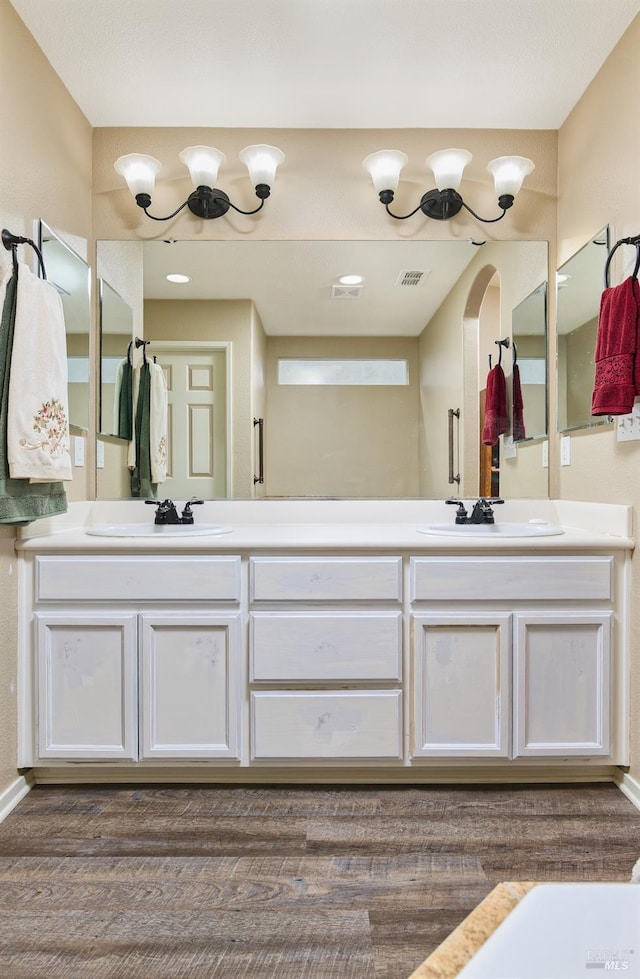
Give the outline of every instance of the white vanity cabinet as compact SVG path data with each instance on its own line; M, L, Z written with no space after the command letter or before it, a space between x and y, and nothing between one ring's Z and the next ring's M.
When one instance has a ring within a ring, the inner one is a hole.
M394 556L254 557L250 559L250 653L249 658L251 757L253 762L336 761L381 761L399 763L403 759L402 559Z
M241 666L240 559L236 557L42 555L35 558L35 609L33 620L37 666L35 673L36 759L136 761L151 759L240 759ZM231 606L230 611L217 610L223 603Z
M413 558L411 566L413 702L412 749L413 758L478 757L511 759L610 756L612 751L611 719L613 599L613 560L610 556Z

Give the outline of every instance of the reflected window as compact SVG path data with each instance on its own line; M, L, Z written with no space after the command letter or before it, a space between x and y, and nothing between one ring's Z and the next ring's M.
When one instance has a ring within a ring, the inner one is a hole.
M301 359L281 358L278 362L278 384L283 385L379 385L396 386L409 384L408 363L403 359L321 359L305 358Z

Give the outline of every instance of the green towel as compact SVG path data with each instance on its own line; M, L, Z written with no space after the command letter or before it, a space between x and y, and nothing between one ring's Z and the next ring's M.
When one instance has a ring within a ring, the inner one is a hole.
M128 356L122 367L121 382L118 397L118 429L116 434L120 437L125 439L131 442L133 431L132 386L133 370Z
M67 512L67 499L63 482L51 482L31 483L26 479L10 478L7 456L7 420L9 383L17 298L17 275L13 274L7 285L0 323L0 524L24 525L40 518Z
M151 374L149 365L146 361L140 368L140 376L135 418L136 464L130 478L132 497L156 498L157 494L157 484L151 483L151 449L150 426L151 388Z

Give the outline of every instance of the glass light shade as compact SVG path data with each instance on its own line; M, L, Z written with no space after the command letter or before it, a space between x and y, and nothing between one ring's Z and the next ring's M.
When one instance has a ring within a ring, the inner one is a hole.
M378 193L387 190L395 192L397 188L402 168L408 161L407 155L400 151L394 150L381 150L367 156L363 161L362 165L369 172L375 188Z
M441 151L437 151L426 158L425 165L433 171L436 186L438 190L457 190L460 184L465 166L472 160L472 154L466 150L451 148Z
M521 188L524 178L534 170L534 164L530 159L517 156L505 156L493 160L488 164L487 168L494 178L496 195L499 197L503 195L510 195L515 197Z
M195 188L202 186L213 188L216 182L219 168L224 162L226 158L225 154L215 148L204 146L192 146L186 148L179 154L179 158L189 169L192 181Z
M154 188L156 175L161 168L161 162L152 157L142 154L128 154L118 158L114 165L116 172L122 176L126 181L130 191L134 197L140 193L152 195Z
M285 160L285 154L276 147L265 144L256 144L245 147L239 154L240 160L247 166L251 183L255 187L262 183L270 187L274 184L277 166Z

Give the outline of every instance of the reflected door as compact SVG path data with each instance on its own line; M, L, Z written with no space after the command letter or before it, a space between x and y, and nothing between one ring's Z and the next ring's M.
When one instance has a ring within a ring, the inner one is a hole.
M227 449L226 440L227 422L226 355L224 349L194 352L162 351L157 358L165 373L168 392L168 477L159 489L160 495L180 500L194 497L202 499L226 498L227 494Z

